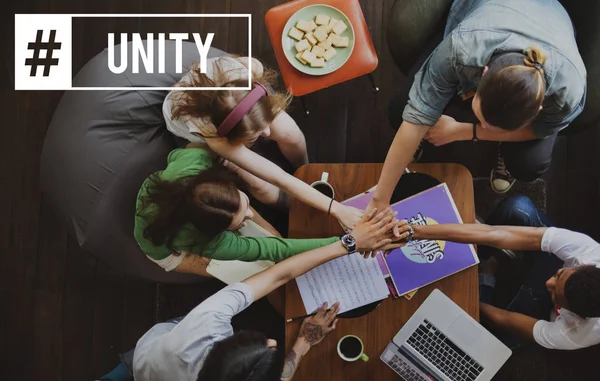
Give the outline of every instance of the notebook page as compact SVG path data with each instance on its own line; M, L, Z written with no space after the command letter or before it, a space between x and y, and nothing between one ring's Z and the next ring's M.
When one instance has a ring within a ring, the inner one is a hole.
M365 259L359 252L336 259L323 264L313 269L296 279L307 314L311 313L320 307L327 300L329 307L336 302L340 301L340 313L344 312L384 299L389 295L389 291L376 258Z

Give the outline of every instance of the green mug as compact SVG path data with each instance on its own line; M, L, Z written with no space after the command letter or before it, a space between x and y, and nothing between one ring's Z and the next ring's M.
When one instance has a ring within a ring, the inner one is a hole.
M364 353L364 347L363 343L360 338L354 335L346 335L339 340L337 347L337 351L339 356L345 361L352 362L360 359L365 362L369 361L369 357Z

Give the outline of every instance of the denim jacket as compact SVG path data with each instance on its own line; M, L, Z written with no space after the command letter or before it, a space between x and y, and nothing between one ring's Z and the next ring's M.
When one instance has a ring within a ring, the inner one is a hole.
M586 70L576 44L574 27L566 11L557 0L455 0L449 13L443 40L427 59L416 75L409 94L409 101L403 113L403 120L420 125L435 125L452 96L466 94L476 90L484 68L493 55L508 52L522 52L531 47L538 47L547 57L544 67L546 82L546 90L542 109L532 124L534 134L539 138L547 137L567 127L583 110L586 92Z

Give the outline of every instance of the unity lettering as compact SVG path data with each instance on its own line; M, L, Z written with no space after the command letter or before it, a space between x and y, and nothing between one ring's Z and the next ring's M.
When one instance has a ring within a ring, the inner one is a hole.
M155 73L154 62L156 53L158 60L158 67L156 73L165 73L165 49L166 33L157 33L157 53L154 52L154 33L147 33L144 44L144 40L140 33L133 33L131 40L131 66L132 71L135 75L140 72L140 60L141 60L146 73ZM108 64L109 70L115 74L122 74L128 67L128 33L121 33L120 54L120 62L118 66L115 61L115 33L108 33ZM207 69L207 58L210 47L214 38L214 33L208 33L204 41L199 33L191 33L199 54L199 66L202 73L206 73ZM182 56L182 42L189 38L189 33L169 33L168 38L176 42L175 61L176 73L183 73Z

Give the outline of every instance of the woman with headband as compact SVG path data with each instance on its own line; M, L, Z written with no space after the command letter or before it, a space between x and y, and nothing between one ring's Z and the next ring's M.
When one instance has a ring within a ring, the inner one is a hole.
M248 88L249 64L252 69L252 90L174 90L169 93L163 105L163 112L169 131L176 135L205 148L221 158L222 162L232 168L257 193L268 200L270 204L284 205L289 195L335 217L342 224L350 228L361 218L362 211L344 205L325 196L302 181L287 173L278 166L250 149L253 143L261 136L275 140L284 156L297 167L308 163L305 138L294 120L285 112L290 100L290 95L272 91L276 76L275 72L264 67L258 60L241 57L224 56L208 60L206 74L200 72L199 67L195 66L182 78L178 85L182 87L193 87Z
M474 0L469 1L456 1L452 4L442 40L426 59L414 77L407 102L400 93L390 104L390 121L394 128L400 126L390 149L371 205L380 208L388 204L393 191L404 170L419 149L421 141L425 139L437 146L457 141L481 140L499 142L497 165L491 172L490 181L492 189L499 193L506 193L516 180L531 181L541 176L550 166L552 151L558 132L568 126L583 110L586 92L586 71L576 43L573 26L567 12L557 0ZM466 108L472 123L465 123L443 114L452 100Z

